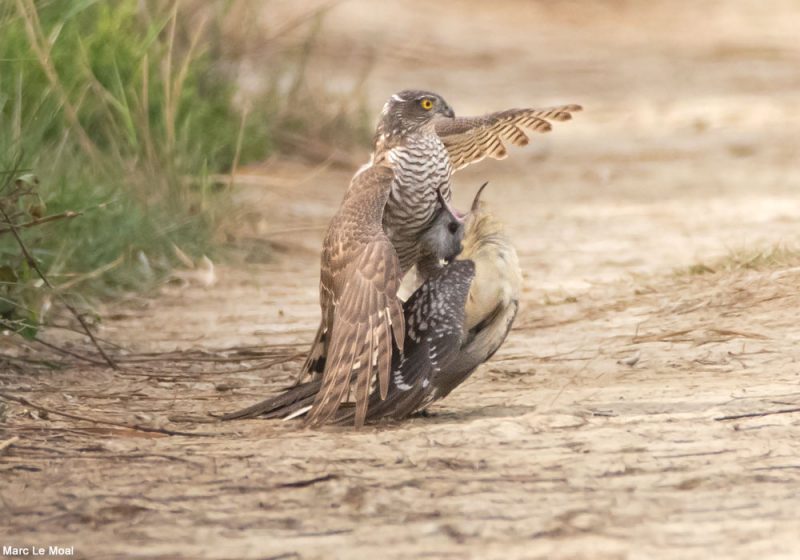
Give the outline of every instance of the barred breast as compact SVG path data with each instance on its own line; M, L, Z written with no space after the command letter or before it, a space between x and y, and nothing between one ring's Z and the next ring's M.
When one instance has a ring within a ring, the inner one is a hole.
M398 255L403 273L407 272L417 261L420 256L418 246L419 238L435 218L437 206L437 190L441 187L445 199L450 200L450 180L452 169L447 151L438 136L433 133L422 136L410 136L404 146L392 148L387 155L394 169L394 179L384 214L383 226Z

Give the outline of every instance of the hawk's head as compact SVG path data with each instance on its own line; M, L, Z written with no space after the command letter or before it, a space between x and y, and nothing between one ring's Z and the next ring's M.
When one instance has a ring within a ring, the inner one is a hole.
M378 134L401 138L432 123L437 116L451 118L455 117L452 109L442 97L435 93L418 90L404 90L392 95L383 108L381 120L378 127Z

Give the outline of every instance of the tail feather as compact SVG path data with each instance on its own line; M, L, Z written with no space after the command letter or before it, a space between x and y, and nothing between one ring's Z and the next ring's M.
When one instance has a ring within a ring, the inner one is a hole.
M319 389L319 382L315 381L310 383L316 384L316 388L313 393L285 407L263 415L262 417L266 419L276 419L278 418L287 420L303 416L311 407L315 396Z
M283 393L240 410L228 413L218 417L224 421L238 419L246 419L259 417L274 418L284 416L311 403L314 397L318 392L321 385L321 380L317 379L286 389Z

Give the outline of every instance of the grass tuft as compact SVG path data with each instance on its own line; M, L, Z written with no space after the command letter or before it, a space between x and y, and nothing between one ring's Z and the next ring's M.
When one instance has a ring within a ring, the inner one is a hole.
M309 37L296 60L276 70L266 90L244 104L237 99L236 79L232 72L237 62L228 45L230 29L244 29L252 20L252 5L246 1L117 0L113 2L11 0L0 4L0 204L10 219L0 219L0 327L33 337L49 310L52 296L32 271L11 229L12 224L57 292L86 307L92 298L113 296L124 290L149 288L188 255L195 257L214 252L214 231L230 209L229 189L220 188L211 179L292 143L300 134L339 144L345 134L353 142L360 142L366 119L354 118L353 102L335 109L324 96L308 94L304 71L319 21L311 17Z

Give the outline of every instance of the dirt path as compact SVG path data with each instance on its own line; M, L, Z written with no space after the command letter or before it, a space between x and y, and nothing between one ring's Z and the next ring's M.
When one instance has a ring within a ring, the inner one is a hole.
M345 2L329 14L311 73L344 84L373 59L368 89L375 113L388 93L409 86L435 88L462 114L528 103L581 102L587 111L503 162L488 162L457 175L456 200L463 207L483 179L492 181L487 197L516 240L525 274L524 300L515 328L501 353L427 417L392 427L308 432L284 423L252 421L215 425L165 421L170 416L234 409L284 385L299 362L285 360L303 349L317 323L317 253L324 227L353 172L271 161L243 176L238 193L247 208L238 233L251 240L247 267L218 267L216 284L168 287L160 298L108 310L102 335L142 351L239 348L237 352L194 353L189 360L128 364L124 374L93 368L2 379L2 390L60 411L211 435L171 437L65 419L9 404L2 440L21 438L0 452L0 544L75 546L76 557L92 558L794 558L800 548L800 411L800 326L800 261L789 252L754 261L755 249L798 244L800 126L800 11L790 2L706 2L650 2L647 8L628 2L496 2L492 13L471 17L482 2L384 2ZM733 250L758 268L719 265ZM264 263L263 239L273 242L278 253ZM688 268L701 263L716 271L690 275Z

